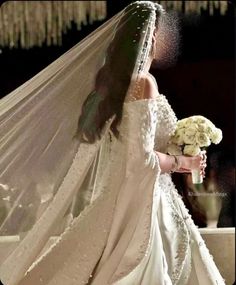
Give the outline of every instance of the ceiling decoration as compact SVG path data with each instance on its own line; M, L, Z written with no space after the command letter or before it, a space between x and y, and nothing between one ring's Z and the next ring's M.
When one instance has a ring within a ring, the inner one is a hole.
M27 49L34 46L42 46L45 41L48 46L53 45L61 45L63 33L66 33L67 29L71 29L72 21L76 24L78 30L81 29L81 25L91 24L95 21L105 19L107 14L106 7L106 1L6 1L0 8L0 46L3 47L7 46L11 48L20 46Z
M75 23L78 30L84 25L91 24L95 21L105 19L107 15L107 1L6 1L0 8L0 47L7 47L14 48L21 47L27 49L36 46L41 46L45 43L49 46L62 44L62 36L67 30L71 28L73 22ZM167 10L174 10L188 14L200 14L206 10L210 16L217 12L224 16L228 8L229 2L225 1L209 1L153 1L160 3ZM115 6L115 1L119 0L113 0Z
M186 14L190 14L194 13L196 14L200 14L205 11L209 13L209 15L213 15L217 10L221 15L225 15L226 12L228 8L229 2L230 1L214 1L210 0L204 1L170 1L166 0L168 1L155 1L161 4L166 9L173 9L177 11L183 12Z

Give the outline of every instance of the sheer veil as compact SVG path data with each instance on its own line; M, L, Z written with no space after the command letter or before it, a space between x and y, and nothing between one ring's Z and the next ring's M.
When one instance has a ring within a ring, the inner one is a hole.
M143 70L151 49L152 36L158 17L162 10L161 6L150 1L138 1L131 4L31 79L5 97L0 102L0 237L2 241L12 241L11 245L6 247L1 255L0 262L0 277L4 283L11 285L17 285L32 265L36 262L42 251L52 236L60 236L76 217L86 214L86 209L97 201L102 194L102 189L98 188L99 180L104 174L106 163L110 158L109 153L111 139L120 140L115 131L122 113L109 108L109 98L121 105L126 100L128 92ZM82 134L87 134L97 121L100 122L92 142L84 140ZM107 117L103 115L102 105L105 99L107 103ZM121 102L113 96L117 89L122 96ZM97 74L107 66L109 67L101 79ZM78 120L83 113L83 120L78 129Z

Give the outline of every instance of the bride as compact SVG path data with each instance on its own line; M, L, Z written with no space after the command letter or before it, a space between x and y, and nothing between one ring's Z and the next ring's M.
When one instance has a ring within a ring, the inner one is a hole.
M159 93L156 81L148 71L154 60L157 65L166 64L176 52L176 28L173 21L160 5L149 1L138 1L132 3L107 23L27 83L4 98L1 104L1 131L3 138L1 144L1 183L6 191L14 193L10 195L8 209L0 229L1 236L19 236L19 241L15 247L8 250L4 260L0 265L1 282L6 285L65 285L84 284L103 285L107 284L124 285L202 285L225 284L199 232L175 188L171 178L171 172L188 172L198 167L204 176L206 157L204 153L194 157L167 155L166 150L168 141L175 128L177 119L165 96ZM74 124L79 113L78 127Z

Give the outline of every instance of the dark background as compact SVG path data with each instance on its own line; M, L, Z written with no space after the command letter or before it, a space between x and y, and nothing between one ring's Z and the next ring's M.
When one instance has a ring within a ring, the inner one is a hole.
M176 65L166 70L150 70L156 78L159 86L159 91L167 96L179 119L190 115L199 114L207 117L223 130L224 139L219 146L211 146L210 151L215 149L226 148L231 150L233 156L234 148L234 119L235 69L235 7L231 4L225 16L221 16L217 11L213 16L209 16L207 11L200 15L194 15L188 16L180 15L181 37L181 46L179 59ZM4 96L26 81L60 56L96 28L104 22L96 22L92 25L83 27L81 31L77 31L74 25L63 37L63 46L48 47L45 45L41 48L36 47L26 50L20 48L16 49L1 48L0 59L0 97ZM108 14L107 19L111 17L132 1L125 1L117 0L115 1L108 1Z

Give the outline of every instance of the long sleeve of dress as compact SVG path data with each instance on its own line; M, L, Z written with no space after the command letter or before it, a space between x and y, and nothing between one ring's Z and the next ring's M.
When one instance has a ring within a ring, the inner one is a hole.
M122 140L126 144L127 154L127 159L130 161L129 166L130 169L127 169L127 174L134 171L140 165L137 165L137 161L143 161L143 167L148 167L159 172L160 172L160 168L158 156L154 149L155 141L155 136L157 121L157 115L158 111L157 108L156 99L143 99L135 101L126 103L125 105L123 118L126 121L122 123L122 127L128 130L132 129L132 132L121 130L123 135ZM139 114L137 117L137 110Z

